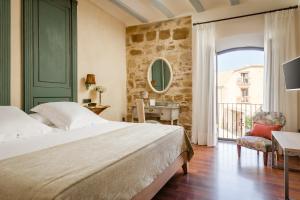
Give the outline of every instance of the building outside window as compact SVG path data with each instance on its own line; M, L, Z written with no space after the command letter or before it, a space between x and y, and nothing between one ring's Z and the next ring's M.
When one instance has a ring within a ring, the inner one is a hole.
M252 117L256 112L260 111L263 100L263 89L264 53L262 49L239 49L235 50L220 53L217 57L218 73L217 77L218 105L218 116L219 138L222 139L235 139L245 134L246 130L251 128L252 124Z

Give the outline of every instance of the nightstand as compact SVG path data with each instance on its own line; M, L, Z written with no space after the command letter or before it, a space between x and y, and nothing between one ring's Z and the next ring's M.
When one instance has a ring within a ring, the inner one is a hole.
M98 115L106 109L110 107L109 105L96 105L98 106L90 107L86 106L86 108L87 108L93 112Z

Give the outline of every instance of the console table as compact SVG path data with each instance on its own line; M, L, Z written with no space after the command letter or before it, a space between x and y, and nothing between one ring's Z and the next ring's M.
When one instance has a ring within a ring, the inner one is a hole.
M179 114L179 110L180 110L179 106L173 105L172 106L168 105L159 105L155 106L145 106L145 112L146 118L152 117L157 118L161 121L169 121L171 125L173 125L175 120L176 121L178 125ZM132 122L134 122L134 120L138 118L136 106L133 106L132 109Z
M289 200L289 181L288 170L289 172L288 158L289 154L293 154L298 153L300 154L300 133L289 132L277 131L272 131L272 167L274 167L274 160L275 142L276 142L282 147L284 155L284 198L285 200Z

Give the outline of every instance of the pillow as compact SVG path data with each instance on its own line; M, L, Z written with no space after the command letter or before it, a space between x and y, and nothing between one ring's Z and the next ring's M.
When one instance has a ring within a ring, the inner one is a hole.
M251 136L257 136L265 138L271 140L272 138L272 131L280 131L282 127L281 125L268 125L264 124L254 123L253 128L251 132Z
M33 114L29 114L29 116L46 125L51 127L55 127L55 125L50 121L46 118L37 113L31 113Z
M45 118L46 118L50 121L58 128L66 130L71 130L84 127L103 123L108 121L100 117L88 109L74 102L50 102L52 103L47 103L41 104L30 110L37 113L38 113Z
M0 142L12 140L18 138L25 138L33 136L39 136L37 135L45 134L52 131L52 128L49 127L28 116L28 115L19 109L15 107L9 106L0 106Z

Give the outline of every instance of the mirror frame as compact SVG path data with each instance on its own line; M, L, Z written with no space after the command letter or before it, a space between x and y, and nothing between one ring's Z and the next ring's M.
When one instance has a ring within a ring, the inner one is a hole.
M147 80L149 86L153 92L160 94L167 92L171 85L173 81L173 70L171 66L171 65L168 60L162 57L158 57L154 59L153 60L148 67ZM158 60L160 59L166 62L167 65L170 71L170 78L169 82L167 86L164 90L160 91L156 90L152 85L150 79L151 78L153 77L150 77L152 69L152 65Z

